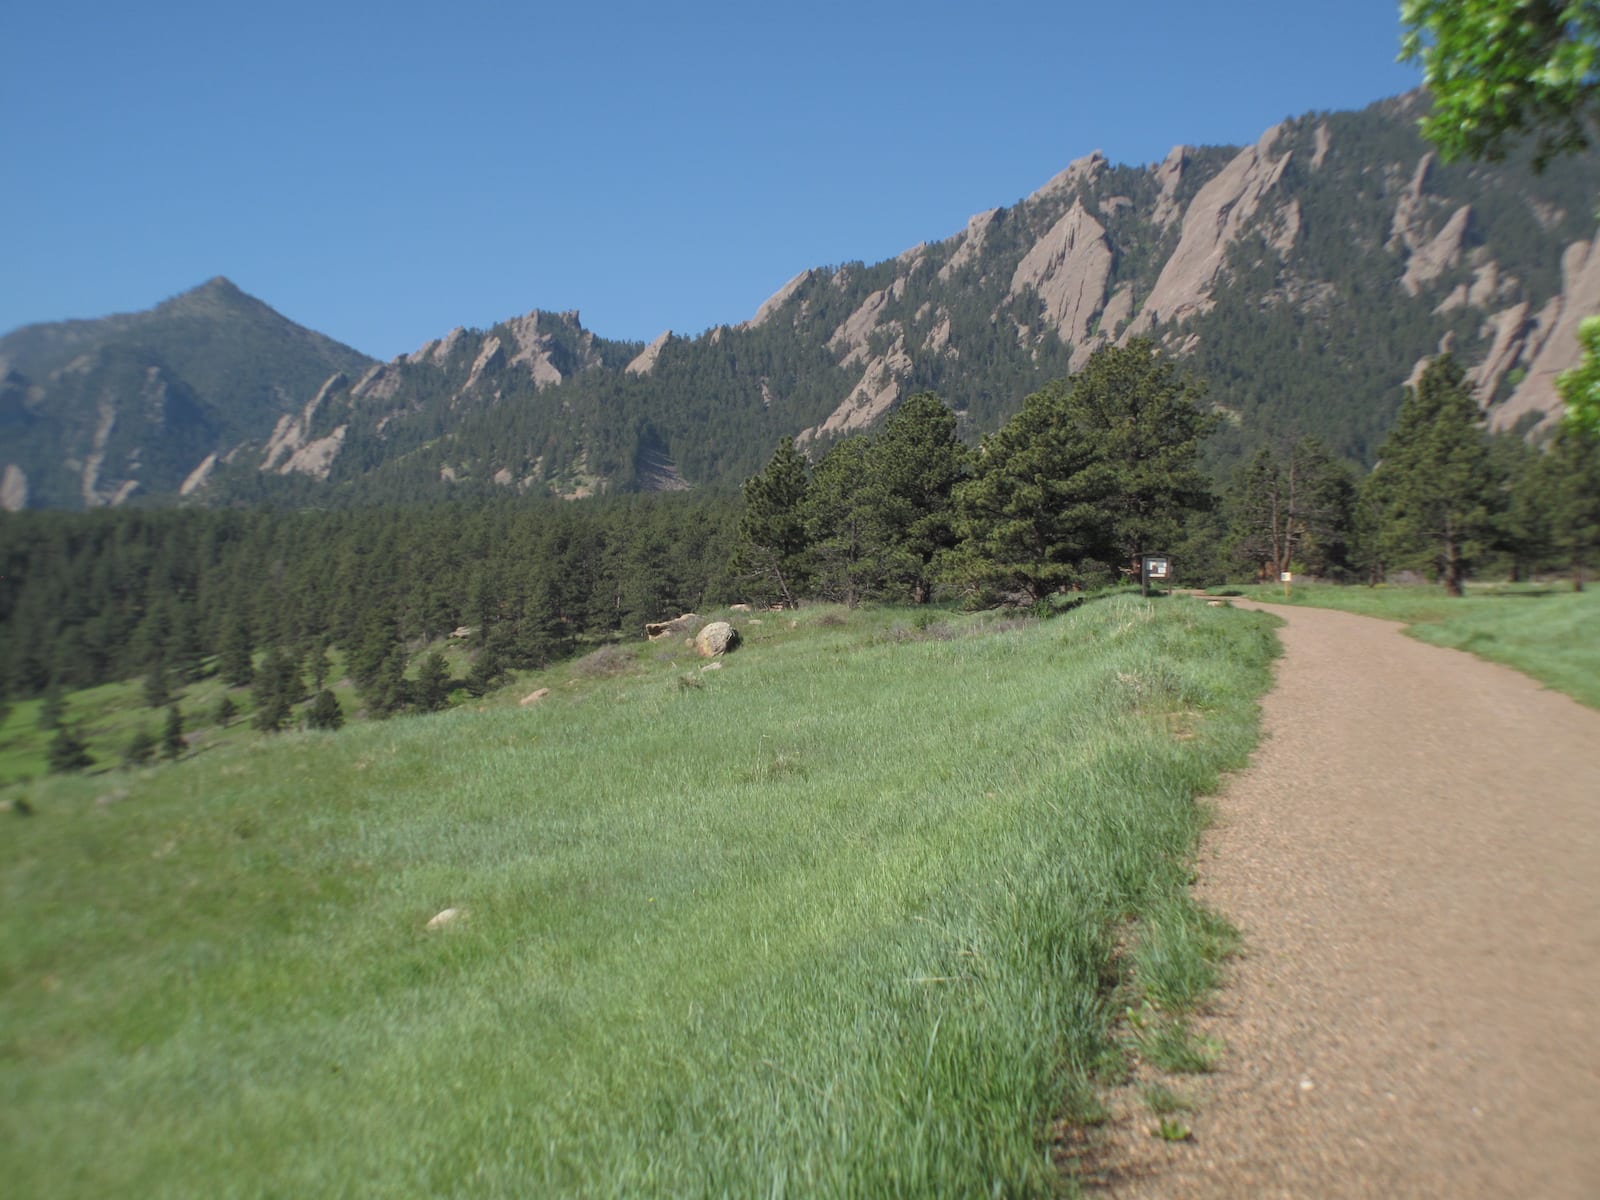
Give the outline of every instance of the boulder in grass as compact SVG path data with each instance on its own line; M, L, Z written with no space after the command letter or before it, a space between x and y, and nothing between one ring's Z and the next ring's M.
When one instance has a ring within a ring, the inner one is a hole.
M653 641L684 632L691 632L700 619L695 613L687 613L663 622L647 623L644 628L647 638Z
M436 931L457 920L463 915L463 910L455 907L449 907L434 915L426 924L425 929L429 931Z
M702 657L711 658L730 652L738 647L741 641L739 632L729 622L713 622L700 631L695 640L696 650Z
M528 706L538 702L548 696L550 692L550 688L546 687L537 690L522 698L520 702L521 706Z

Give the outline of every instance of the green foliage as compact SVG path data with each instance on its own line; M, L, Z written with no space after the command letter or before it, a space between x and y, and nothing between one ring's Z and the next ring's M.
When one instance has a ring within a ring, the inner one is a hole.
M431 652L423 660L419 668L413 691L413 701L418 710L425 712L435 712L448 706L451 683L450 672L443 655L437 652Z
M873 468L872 441L858 435L835 443L813 470L802 506L809 578L818 597L854 606L865 597L882 594L896 558L886 513L888 493Z
M1584 354L1578 366L1558 377L1557 386L1567 406L1566 423L1579 435L1600 437L1600 316L1589 316L1579 325L1579 340Z
M253 647L246 622L238 609L228 613L226 628L219 649L218 671L224 682L233 687L249 686L254 678L254 666Z
M184 734L184 720L177 704L171 704L167 710L162 739L163 754L168 760L175 761L181 756L186 746Z
M230 695L224 693L218 700L213 716L213 721L218 727L226 729L237 714L238 710L236 703Z
M303 695L303 685L298 660L274 645L268 652L256 673L253 687L254 727L264 732L279 732L291 722L293 705Z
M163 708L171 702L171 693L167 670L164 664L159 662L145 676L143 691L143 696L146 707L155 708Z
M734 571L763 598L774 597L790 607L796 607L805 584L803 557L808 545L804 506L810 484L808 464L789 437L783 438L764 470L743 484L744 511L740 521Z
M956 489L962 547L950 558L955 577L969 585L1018 589L1034 601L1059 588L1133 571L1143 553L1169 550L1180 535L1187 515L1210 507L1211 493L1197 462L1200 443L1215 424L1196 405L1202 390L1191 380L1182 380L1146 339L1134 339L1126 346L1097 350L1078 376L1028 397L1018 415L983 442L969 480Z
M1349 468L1335 460L1317 438L1304 436L1285 451L1262 446L1248 464L1236 470L1227 498L1230 549L1236 562L1248 566L1257 578L1274 579L1292 566L1322 577L1344 574L1349 567L1350 543L1354 535L1356 484Z
M897 555L890 567L890 598L924 604L932 595L937 561L956 546L954 489L967 473L969 454L958 438L957 415L933 392L912 394L890 414L871 446L870 469L884 500L883 517Z
M1098 457L1094 445L1075 427L1066 384L1056 383L1025 398L1022 410L995 433L985 437L973 464L971 478L956 488L957 531L963 541L947 565L953 580L968 591L997 588L1018 590L1035 602L1053 590L1083 582L1091 571L1090 560L1107 542L1102 503L1112 487L1112 468Z
M1574 421L1560 429L1543 464L1544 469L1537 481L1541 497L1550 505L1549 519L1550 539L1567 561L1576 588L1582 588L1585 573L1600 569L1600 428Z
M1421 127L1446 158L1503 159L1509 142L1527 134L1536 137L1536 166L1588 147L1600 97L1600 7L1591 0L1402 0L1402 60L1420 63L1435 105Z
M37 720L39 728L47 731L60 728L65 711L65 698L59 685L53 682L42 698L38 709Z
M1454 357L1445 354L1431 362L1414 389L1409 389L1394 428L1381 449L1381 465L1366 481L1367 497L1380 515L1378 539L1386 563L1426 565L1437 574L1451 595L1460 596L1470 568L1493 540L1501 497L1479 408Z
M88 751L87 745L80 731L61 723L50 743L47 758L51 773L64 773L82 771L93 765L95 761Z
M306 726L312 730L336 731L344 725L344 716L342 707L333 692L327 689L321 689L306 712Z
M1124 347L1106 347L1096 352L1072 381L1070 405L1080 429L1112 472L1111 484L1102 502L1108 538L1106 560L1134 571L1144 553L1168 551L1181 533L1187 514L1209 510L1213 502L1210 481L1198 464L1200 444L1215 428L1218 420L1200 409L1205 387L1192 378L1179 377L1175 367L1148 339L1134 338Z
M157 744L156 738L148 729L140 728L129 741L123 751L122 760L126 767L138 767L148 764L155 755Z

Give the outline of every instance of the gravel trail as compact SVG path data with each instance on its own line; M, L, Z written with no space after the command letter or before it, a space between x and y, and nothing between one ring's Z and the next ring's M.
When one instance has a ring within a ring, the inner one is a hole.
M1245 945L1198 1028L1227 1044L1217 1073L1172 1081L1200 1107L1183 1117L1195 1138L1171 1144L1149 1135L1156 1118L1125 1088L1097 1158L1110 1195L1132 1197L1600 1197L1600 714L1507 668L1406 638L1397 624L1326 610L1272 607L1286 622L1276 688L1263 700L1266 739L1216 802L1216 820L1199 854L1197 895L1240 927Z

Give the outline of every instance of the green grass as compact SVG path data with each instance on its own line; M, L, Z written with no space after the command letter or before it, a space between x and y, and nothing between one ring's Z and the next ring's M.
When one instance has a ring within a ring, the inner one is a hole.
M1295 584L1289 603L1331 608L1408 623L1407 633L1430 643L1465 650L1486 659L1508 665L1592 707L1600 707L1600 590L1592 588L1577 594L1560 585L1545 587L1525 585L1474 586L1461 598L1449 598L1440 587L1360 587ZM1241 588L1246 595L1270 603L1285 603L1280 587Z
M1128 924L1149 915L1166 943L1217 932L1181 906L1202 811L1193 799L1249 753L1274 648L1268 617L1117 597L1044 623L829 611L742 619L747 646L707 673L677 645L638 646L613 673L587 674L576 664L447 714L223 744L175 765L11 787L37 815L0 814L0 1171L15 1196L484 1195L1052 1195L1062 1184L1045 1144L1052 1121L1094 1112L1093 1086L1118 1060L1116 1016L1141 970L1116 957ZM466 914L436 933L423 926L446 906ZM541 683L553 694L524 709L516 697Z

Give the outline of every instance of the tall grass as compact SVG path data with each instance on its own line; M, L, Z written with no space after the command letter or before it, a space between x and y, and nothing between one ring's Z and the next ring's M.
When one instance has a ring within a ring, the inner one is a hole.
M1193 798L1249 752L1273 644L1265 617L1119 598L1020 629L947 624L926 638L891 613L746 627L747 647L687 688L682 647L650 647L621 675L573 681L530 709L495 707L226 747L173 766L132 773L112 804L103 779L67 778L29 786L32 819L0 814L0 1174L12 1195L1045 1195L1060 1185L1045 1142L1050 1121L1090 1111L1095 1074L1112 1061L1117 934L1129 919L1177 911L1202 813ZM432 933L424 925L446 906L464 915Z
M1600 592L1592 588L1579 594L1566 589L1518 585L1472 586L1463 598L1448 597L1441 587L1350 587L1331 585L1295 585L1289 603L1334 608L1408 623L1407 633L1427 642L1463 650L1512 667L1593 707L1600 707ZM1267 586L1247 593L1270 603L1285 602L1281 591Z

